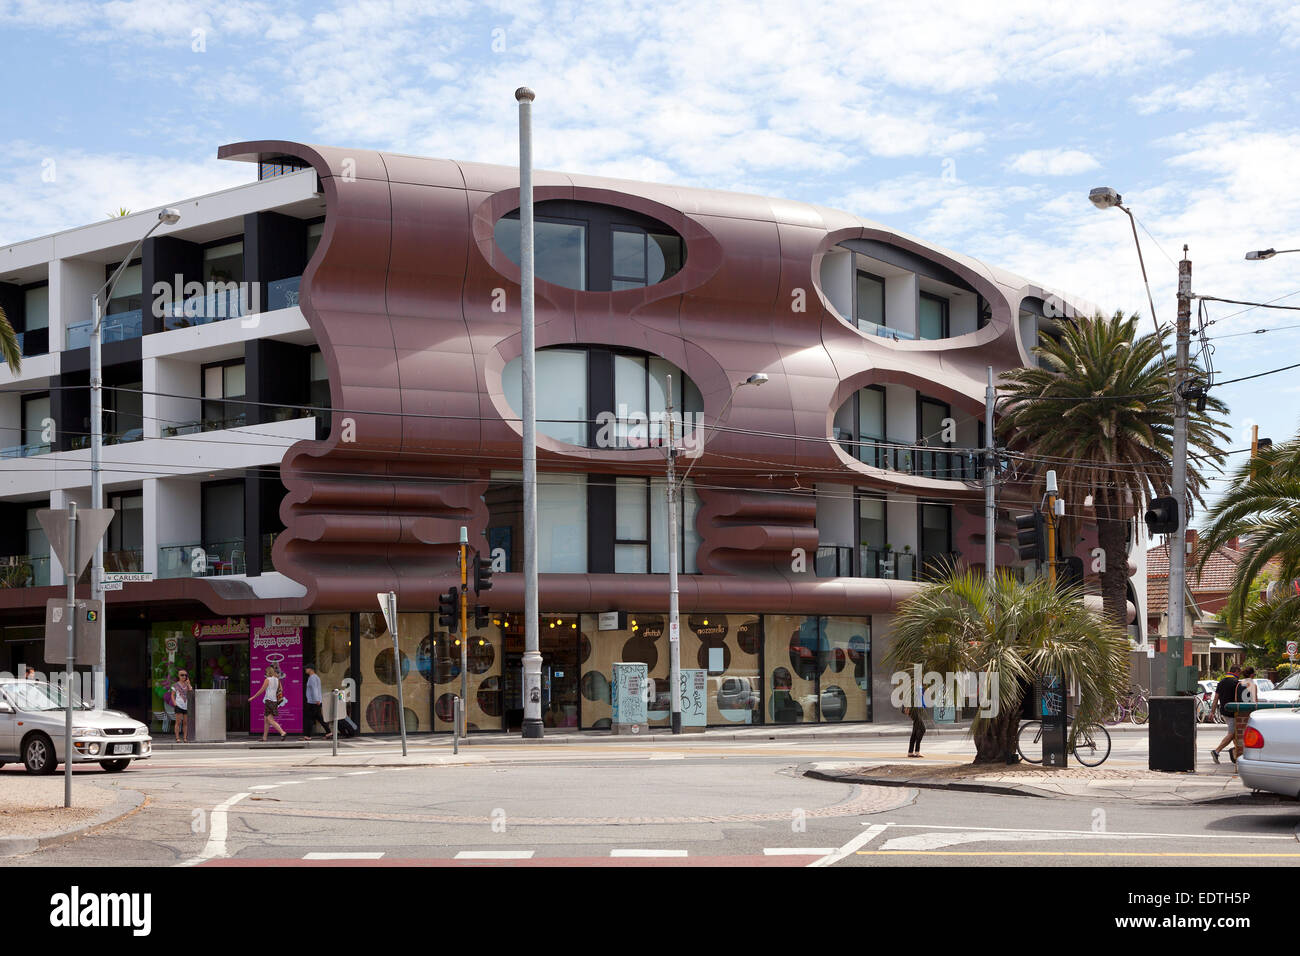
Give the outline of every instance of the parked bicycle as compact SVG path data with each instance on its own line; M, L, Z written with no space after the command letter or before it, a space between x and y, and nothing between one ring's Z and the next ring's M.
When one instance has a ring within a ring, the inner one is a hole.
M1111 750L1111 737L1105 727L1099 723L1075 728L1073 717L1067 717L1067 744L1073 741L1070 750L1077 761L1084 766L1097 767L1107 759ZM1041 720L1031 720L1022 724L1018 732L1017 747L1021 759L1033 764L1041 764L1044 758L1043 747L1044 728Z
M1128 720L1137 725L1142 725L1147 722L1149 715L1149 704L1146 690L1139 687L1133 687L1118 700L1115 714L1106 722L1112 724Z

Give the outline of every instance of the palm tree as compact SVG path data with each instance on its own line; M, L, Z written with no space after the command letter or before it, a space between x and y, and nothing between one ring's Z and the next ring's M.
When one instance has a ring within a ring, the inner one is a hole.
M1086 497L1092 498L1104 560L1100 570L1104 610L1108 619L1123 628L1127 623L1126 596L1129 524L1154 494L1167 494L1171 484L1174 405L1162 344L1168 333L1137 335L1138 315L1056 320L1054 330L1042 332L1034 351L1043 367L1015 369L1003 375L1005 403L998 430L1011 450L1021 452L1036 475L1034 497L1041 493L1046 471L1055 469L1070 519L1065 522L1065 540L1076 540ZM1222 463L1225 421L1215 416L1228 410L1219 399L1207 395L1204 412L1189 407L1187 488L1189 516L1194 502L1203 503L1203 462Z
M0 355L8 366L12 373L16 374L20 371L21 361L21 350L16 333L9 321L3 306L0 306Z
M1229 490L1207 514L1209 527L1200 538L1200 563L1202 568L1214 551L1235 537L1240 537L1245 557L1237 566L1224 618L1246 644L1268 646L1270 636L1293 635L1300 626L1300 597L1293 588L1283 587L1272 601L1251 600L1258 593L1257 578L1276 567L1277 580L1288 583L1300 577L1300 434L1285 443L1261 450L1253 461L1244 462L1233 474Z
M1075 727L1096 722L1113 711L1118 697L1126 689L1128 644L1122 632L1085 609L1080 588L1054 589L1044 577L1022 585L1007 571L999 571L991 582L983 574L969 570L950 572L926 585L900 605L893 619L894 646L887 659L900 670L918 663L924 672L988 674L993 713L977 715L970 728L976 744L975 763L1005 762L1014 755L1024 693L1036 679L1051 674L1080 689L1081 702L1075 711Z

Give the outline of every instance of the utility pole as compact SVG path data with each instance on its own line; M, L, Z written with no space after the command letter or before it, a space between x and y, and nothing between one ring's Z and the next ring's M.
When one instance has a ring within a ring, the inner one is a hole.
M525 649L522 661L524 714L522 736L527 739L541 739L544 734L541 712L541 656L539 646L537 524L537 475L535 422L534 255L534 221L531 142L531 104L536 95L528 87L520 87L515 93L519 108L520 173L520 232L522 367L521 384L523 413L522 440L524 511L524 603Z
M67 506L68 536L68 560L65 565L67 638L65 684L65 751L64 772L65 808L72 808L72 752L73 716L72 699L75 668L76 644L75 640L76 608L75 590L79 567L77 563L77 506L75 501L69 501Z
M995 542L995 523L996 513L994 480L995 476L994 413L996 395L993 382L993 369L990 365L987 370L985 438L985 539L986 578L991 584L994 578Z
M1046 478L1046 491L1048 507L1048 512L1046 530L1046 553L1044 557L1046 562L1049 584L1055 589L1057 578L1056 544L1057 518L1057 479L1055 470L1048 470Z
M676 458L672 375L667 375L667 415L668 439L667 462L667 502L669 529L668 536L668 559L670 594L669 627L670 680L670 721L671 733L678 734L682 733L680 694L680 647L677 516L675 462Z
M1189 362L1192 263L1187 257L1187 246L1183 245L1184 257L1179 263L1178 300L1176 334L1176 365L1174 379L1174 427L1171 495L1176 503L1178 522L1175 545L1171 547L1168 592L1167 657L1166 665L1167 695L1179 694L1178 677L1184 658L1184 628L1187 509L1186 481L1188 406L1184 391Z
M460 532L459 557L460 567L460 619L459 623L460 641L461 698L462 702L460 717L465 723L459 728L462 736L467 736L467 659L468 637L467 616L468 602L468 570L467 527L461 525Z

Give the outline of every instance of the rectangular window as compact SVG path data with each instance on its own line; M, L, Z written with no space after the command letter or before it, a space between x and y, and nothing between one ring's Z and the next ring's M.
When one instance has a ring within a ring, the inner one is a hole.
M935 340L945 338L949 335L949 303L947 299L923 291L920 295L918 317L918 338L923 339Z
M47 284L25 290L24 295L25 300L24 309L25 314L24 329L29 332L41 329L47 329L49 320L49 289Z
M886 394L884 388L877 386L869 386L858 391L858 410L857 433L859 444L856 449L858 458L866 464L879 468L890 468L889 449L874 442L886 442L886 410L885 406Z
M30 454L35 449L42 448L47 451L49 442L45 441L45 421L50 418L50 399L48 395L28 397L23 398L23 429L22 444L28 447Z
M115 494L108 496L108 505L115 513L107 533L105 548L107 552L132 552L138 555L143 550L143 493ZM140 568L117 567L108 569L123 571L140 570Z
M112 291L113 298L108 301L104 309L104 316L110 316L135 311L142 309L142 267L138 262L124 269ZM110 278L119 264L111 264L106 269L106 279Z
M538 566L540 572L561 573L585 573L587 569L587 499L585 475L548 473L539 475L537 488L538 536Z
M119 443L140 440L143 436L143 382L131 382L111 390L104 390L104 413L103 432L107 443Z
M244 277L243 256L243 242L240 240L206 248L203 252L203 281L206 287L208 282L217 283L242 282Z
M859 270L856 274L855 303L855 317L859 327L870 331L877 327L886 326L885 307L885 283L883 278Z
M242 403L220 400L225 399L241 399L245 397L245 367L243 359L203 367L203 430L210 430L243 426L247 420L247 407Z
M678 520L678 565L680 573L690 574L698 573L697 558L699 538L695 530L695 521L699 506L698 495L689 481L681 490L677 500ZM649 483L651 550L651 573L668 573L668 553L667 549L668 527L667 492L666 479L651 479Z
M246 567L244 544L244 481L205 483L201 491L201 517L202 545L209 574L245 573Z
M649 571L649 523L648 480L644 478L621 478L616 478L615 529L615 571L622 573L645 573Z
M47 556L51 553L48 540L37 516L38 511L46 507L46 505L26 509L26 553L32 557Z
M306 262L310 262L316 251L323 236L324 224L323 222L308 224L306 228Z
M536 276L543 280L572 289L583 290L587 289L587 228L585 223L577 221L536 217L534 221L534 259ZM497 244L514 263L520 263L520 223L517 213L498 220L494 230L494 237Z
M313 349L310 354L309 395L308 402L315 410L313 414L317 422L317 437L322 438L327 435L330 423L330 412L321 410L331 407L328 373L322 354L319 349Z
M948 560L951 553L952 509L950 505L922 503L919 507L920 515L920 546L923 566L931 572Z

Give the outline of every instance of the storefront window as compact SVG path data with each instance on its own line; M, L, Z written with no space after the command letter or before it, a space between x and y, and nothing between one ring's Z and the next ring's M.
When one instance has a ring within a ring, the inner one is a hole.
M480 630L474 630L471 616L469 641L464 654L467 666L467 724L470 731L502 729L504 714L502 679L502 637L500 623L492 624ZM461 694L462 652L460 639L435 625L435 630L419 645L416 662L419 672L433 696L433 730L450 732L453 728L454 699Z
M311 630L313 641L312 656L305 661L314 664L321 683L322 698L327 699L332 690L346 688L348 680L353 679L351 668L351 614L314 615L311 619ZM324 706L324 714L330 714L329 706Z
M768 719L774 723L829 722L871 720L870 623L868 618L769 615L765 619L765 663L769 684Z
M193 669L196 661L196 641L193 637L193 622L168 622L154 624L149 641L150 675L150 728L152 733L170 735L174 733L175 712L168 692L182 669L190 674L191 682L197 686Z
M430 615L426 613L399 614L399 640L397 654L381 613L366 612L360 615L360 711L362 732L391 734L400 732L398 709L398 681L401 685L407 733L429 731L432 724L432 685L421 674L417 664L422 646L429 648Z
M599 615L587 614L581 615L581 631L588 638L581 647L580 682L583 727L589 729L610 729L612 716L611 689L614 662L646 663L648 679L654 684L654 697L648 705L649 725L666 727L669 723L670 699L668 695L670 664L664 614L630 614L618 616L623 628L599 630Z

